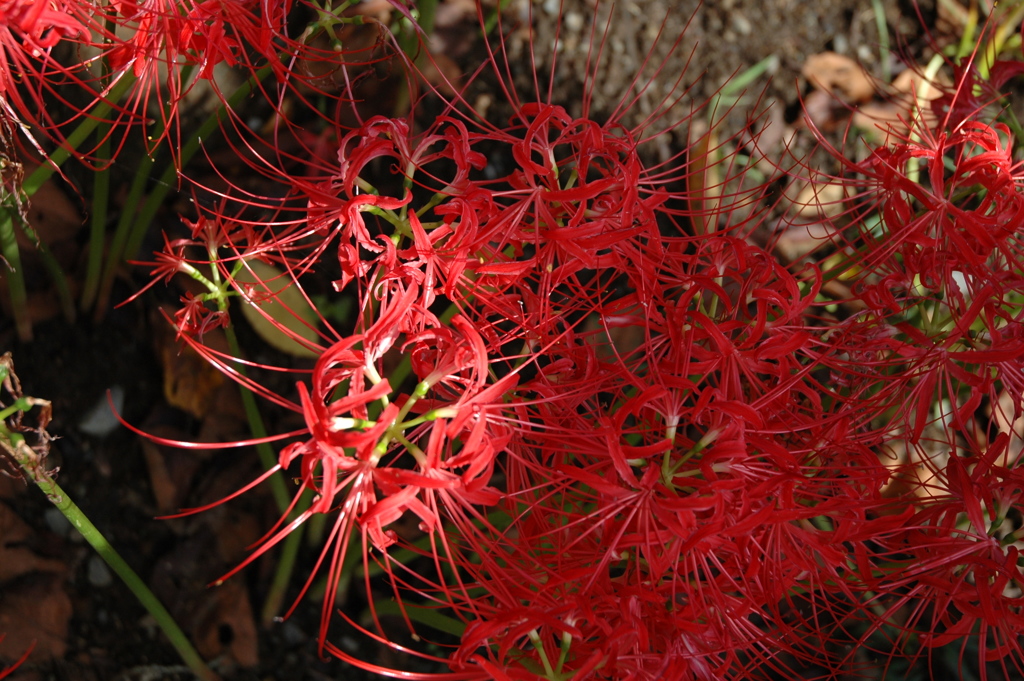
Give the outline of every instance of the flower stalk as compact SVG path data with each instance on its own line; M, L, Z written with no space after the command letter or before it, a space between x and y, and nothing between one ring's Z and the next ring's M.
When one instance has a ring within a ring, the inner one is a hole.
M154 620L189 669L202 681L219 681L220 677L209 668L165 607L137 574L110 544L102 533L56 482L51 471L47 470L45 460L50 438L46 431L50 418L51 406L49 401L23 395L14 368L11 353L5 353L0 359L0 383L13 401L0 411L0 447L7 458L18 465L26 478L32 482L61 513L130 590ZM24 424L22 419L31 412L35 412L36 425L31 427ZM24 436L26 431L36 440L35 446Z

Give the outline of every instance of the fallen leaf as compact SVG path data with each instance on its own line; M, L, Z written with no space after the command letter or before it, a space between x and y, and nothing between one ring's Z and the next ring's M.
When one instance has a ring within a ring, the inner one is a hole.
M778 236L775 245L776 252L787 262L793 262L821 247L832 242L838 232L837 228L826 222L813 222L806 225L799 225L788 228Z
M876 92L875 85L869 74L853 59L834 52L824 52L807 57L801 73L811 84L820 89L838 96L847 103L856 103L870 100Z
M236 282L247 286L247 297L243 299L242 310L243 314L259 336L274 348L297 357L318 357L317 353L296 339L300 338L314 344L320 339L316 329L319 318L316 312L289 275L275 267L257 260L250 260L235 278Z
M953 41L959 41L967 24L971 22L969 10L956 0L943 0L936 4L937 16L936 29Z
M193 477L201 465L203 460L198 451L180 449L160 446L145 438L139 438L146 462L152 490L156 503L157 511L163 515L174 513L181 508L192 483ZM153 435L163 435L158 430ZM174 433L180 439L181 434Z
M892 101L887 102L869 102L859 106L852 119L853 126L865 132L865 136L872 145L886 147L899 142L900 138L906 135L907 131L906 119L907 113L906 108Z
M477 9L475 0L449 0L438 5L436 9L435 22L435 28L439 29L452 27L462 23L476 22L477 18Z
M919 129L931 129L937 121L929 102L941 96L941 91L934 83L926 82L919 71L910 67L899 74L887 89L886 98L882 101L867 102L859 106L852 119L854 126L866 132L872 144L880 146L886 146L897 143L909 133L908 121L917 120L915 127Z
M168 604L172 614L188 633L203 657L247 667L258 665L257 625L244 578L229 580L214 588L203 588L239 562L248 552L248 547L260 537L261 526L252 515L219 506L199 516L196 534L182 541L171 551L157 562L151 580L153 591Z
M77 207L51 179L41 185L26 204L26 214L29 224L41 242L52 247L56 243L71 239L76 236L83 225L83 219ZM16 233L20 248L35 248L20 228ZM35 164L25 164L25 172L30 175L35 169Z
M833 217L844 211L845 187L837 182L819 183L807 181L800 184L796 197L791 200L792 208L798 217L810 219L817 219L823 217ZM786 190L787 197L792 195L792 188Z
M259 664L258 636L254 613L243 580L234 580L205 591L203 600L194 615L192 628L197 649L205 659L219 659L223 665L225 654L242 667L253 667Z
M803 117L811 122L815 128L824 132L830 132L836 129L839 121L845 119L849 113L849 109L832 94L823 90L814 90L804 98Z
M169 404L200 419L204 418L209 411L221 386L225 383L224 375L191 348L177 340L174 331L159 313L153 315L155 352L162 366L164 396ZM226 349L227 345L220 328L205 333L204 342L215 349Z
M63 656L67 649L68 626L72 613L72 603L62 587L63 577L50 573L38 573L18 580L17 587L0 589L0 631L7 635L0 643L0 659L15 659L35 643L30 659L41 660Z
M28 543L35 533L7 504L0 503L0 585L27 574L38 571L42 572L63 573L66 568L63 561L41 557L31 550Z

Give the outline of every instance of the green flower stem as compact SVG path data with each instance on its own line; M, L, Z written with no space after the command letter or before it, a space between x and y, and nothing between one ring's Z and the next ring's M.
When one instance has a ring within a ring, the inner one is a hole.
M226 104L221 106L200 125L178 152L176 162L168 163L143 201L143 194L153 174L154 156L144 158L135 178L115 232L100 283L95 312L98 317L104 314L109 303L109 299L118 265L123 261L135 258L149 229L171 190L178 187L179 172L201 148L203 139L209 138L218 128L229 109L234 109L250 95L257 83L261 82L273 70L268 65L255 73L227 99ZM159 135L163 133L162 125L154 134Z
M178 653L182 660L196 676L204 681L218 681L219 677L209 668L165 607L141 579L108 542L105 537L71 499L47 473L39 471L32 479L54 505L63 514L132 592L143 606L152 616Z
M110 169L108 167L97 171L94 175L93 193L91 207L87 270L80 301L81 308L86 311L94 305L103 264L103 254L110 193ZM108 137L110 124L103 123L97 130L97 136L103 140L97 153L105 160L109 159L112 148Z
M103 99L98 102L66 139L63 145L52 152L46 162L35 169L22 183L20 191L23 196L31 197L74 152L107 116L113 107L112 102L117 101L128 91L137 78L130 70L122 75ZM19 338L24 341L30 340L32 336L31 322L27 313L27 296L20 256L14 234L14 222L22 216L18 206L21 196L11 197L0 197L0 249L9 266L6 273L15 323ZM66 282L58 269L55 281L65 304ZM52 272L56 260L47 263Z
M943 55L935 54L926 67L921 81L918 85L915 100L917 102L925 101L924 96L937 76L939 70L944 63ZM906 175L909 181L915 184L919 184L920 178L920 159L915 156L907 160L907 171ZM920 133L916 127L911 135L911 143L920 143ZM912 114L916 117L922 115L915 104L915 110Z
M268 433L261 417L254 395L250 389L240 385L240 393L252 436L257 439L266 438ZM290 496L282 474L278 474L270 477L271 491L278 509L282 513L286 512L290 504ZM255 446L264 470L268 470L278 464L277 457L269 443L262 443ZM230 352L233 357L242 357L241 349L232 326L228 325L225 330ZM246 372L240 365L236 370L244 376Z
M105 314L117 270L123 259L132 226L142 224L141 219L136 218L136 207L141 202L145 189L153 170L154 160L153 156L144 156L137 167L131 187L113 236L110 242L99 283L94 311L97 321Z
M488 36L494 31L498 24L500 17L500 13L504 11L512 0L500 0L497 7L488 10L483 29L484 38Z
M882 82L887 83L891 83L891 69L889 61L890 55L889 34L884 6L882 0L872 0L872 5L876 26L878 32L880 65Z
M66 276L59 263L47 244L39 239L38 235L27 222L22 222L21 227L24 234L32 241L44 267L47 271L54 285L63 314L69 323L73 323L76 316L76 311L74 302Z
M304 522L288 534L283 543L271 584L263 604L261 615L261 622L264 627L268 627L275 622L280 615L287 592L290 585L300 547L302 542L306 524ZM303 499L296 508L306 508L312 497L312 491L308 489L303 492Z
M7 263L0 263L6 276L13 315L18 337L22 342L32 340L32 326L27 309L27 291L14 226L14 219L20 219L20 211L16 202L16 197L8 196L0 196L0 253Z
M55 481L42 463L41 457L30 448L19 435L12 433L0 424L0 437L4 449L15 458L23 470L55 506L68 520L132 592L143 606L152 616L190 670L202 681L219 681L219 677L206 664L165 607L135 572L114 549L104 536ZM19 402L18 407L30 406Z
M92 193L87 269L79 302L82 311L90 309L94 305L102 271L104 246L110 194L110 182L111 178L110 163L112 148L110 137L113 126L109 121L102 121L95 132L99 145L97 152L98 159L107 164L95 172ZM104 59L100 66L103 77L109 78L111 73L109 60ZM115 32L116 26L111 16L105 22L105 28L111 35Z
M264 80L272 71L272 66L265 66L257 71L251 76L228 97L225 105L220 107L204 121L182 147L178 155L178 166L172 163L166 167L138 216L137 227L132 233L126 246L125 255L129 258L135 258L142 243L147 227L153 222L167 195L171 189L177 186L178 168L187 164L200 149L204 139L208 139L219 127L228 110L234 110L251 94L256 85Z
M279 614L292 578L299 549L302 543L303 525L295 529L285 539L272 581L261 611L261 620L264 625L270 625ZM240 385L239 389L251 432L255 438L267 437L267 432L258 408L255 397L251 390ZM279 473L270 477L269 481L275 502L280 512L285 514L290 504L290 495L283 475ZM274 467L278 462L272 447L267 442L255 446L264 470ZM235 357L242 357L241 350L233 327L229 325L225 330L231 354ZM311 501L312 491L307 489L303 493L303 498L287 518L290 523ZM239 366L238 371L244 375L244 368ZM224 309L228 306L223 299Z
M398 43L400 48L414 68L422 72L428 61L426 39L421 40L421 36L428 39L433 33L438 0L419 0L413 13L416 25L403 18L399 20L400 32L398 38ZM395 116L399 117L408 111L411 100L412 91L415 86L413 82L414 76L403 80L404 84L397 89L396 100L393 110Z
M41 165L25 179L22 188L25 195L31 197L75 151L98 127L113 108L113 102L119 101L135 82L136 78L130 69L122 74L104 98L97 103L93 109L83 116L83 120L66 139L64 143L49 155L48 162Z
M435 630L455 636L461 636L465 633L466 625L463 621L446 615L437 608L400 603L395 600L381 598L374 602L373 609L378 616L387 615L400 617L407 616L410 621L428 626ZM368 610L362 616L367 617L372 616Z
M261 619L264 625L269 625L278 616L290 583L299 549L302 542L303 526L300 526L285 539L270 589L261 611ZM189 275L204 285L220 311L227 313L230 305L229 285L224 280L216 263L218 256L215 248L207 252L211 265L210 277L206 278L198 270L190 267ZM239 385L240 394L251 434L256 438L264 438L268 435L253 392L243 385ZM279 472L268 479L278 512L286 513L290 505L290 494L283 475ZM277 457L269 443L265 442L255 446L264 470L269 470L278 464ZM224 331L231 355L238 358L244 357L233 326L229 324ZM295 519L310 502L312 495L312 490L305 490L300 501L288 516L288 522ZM238 366L237 371L244 377L246 373L244 366ZM240 260L236 265L235 275L242 265Z

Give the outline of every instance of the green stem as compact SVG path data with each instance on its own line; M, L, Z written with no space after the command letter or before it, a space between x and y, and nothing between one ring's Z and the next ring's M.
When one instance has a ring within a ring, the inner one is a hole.
M891 69L889 61L889 55L890 49L887 22L884 6L882 0L872 0L872 6L879 39L879 52L881 76L884 83L891 83Z
M500 0L498 6L488 11L483 28L483 33L484 37L489 36L495 29L498 23L500 17L500 13L504 11L512 0Z
M136 206L142 201L142 196L152 172L154 161L153 156L145 156L140 162L132 183L128 197L123 208L113 237L110 243L99 284L94 311L97 321L105 314L113 284L114 277L121 262L133 225L142 224L141 219L137 219Z
M240 385L240 393L252 436L257 439L267 438L268 433L259 412L253 392L244 386ZM286 512L290 504L290 496L282 475L278 474L270 477L271 491L278 509L282 513ZM266 471L277 465L278 461L273 449L267 442L256 445L256 449L262 465ZM231 356L236 357L242 357L241 349L232 326L228 325L225 331ZM237 369L240 374L245 375L245 370L240 365Z
M110 192L110 169L107 167L94 173L93 195L91 205L89 246L86 276L80 300L80 307L84 310L90 309L94 303L97 295L99 282L103 264L103 253ZM97 154L104 160L110 160L111 146L108 135L109 125L103 124L97 131L97 136L103 139Z
M37 167L23 182L20 189L24 196L31 197L74 152L105 118L113 107L112 102L119 101L137 79L130 70L122 75L104 98L98 101L59 148L52 152L46 162ZM18 336L23 342L32 338L31 322L27 314L27 295L18 247L14 237L14 223L17 217L13 206L3 205L0 209L0 249L9 266L7 277L10 297ZM66 285L62 272L56 282L63 299L66 290ZM1 197L5 205L9 201L7 197ZM53 261L46 264L52 269Z
M58 261L49 248L47 244L40 240L37 233L28 223L21 222L22 232L31 240L37 252L55 287L63 314L69 323L73 323L76 316L75 307L66 276Z
M11 452L23 469L49 500L68 520L132 592L165 634L183 661L196 676L204 681L219 681L219 677L209 668L165 607L142 580L109 543L106 538L40 464L36 455L22 442L20 447L13 446L10 432L2 432L5 448Z
M269 627L280 614L289 587L307 523L303 523L289 533L283 544L271 585L264 601L261 617L261 621L264 627ZM307 508L312 499L313 493L311 489L305 489L295 511L289 517L289 521L299 514L303 508Z
M20 212L16 202L16 197L8 196L0 196L0 251L6 263L0 265L4 267L16 330L20 341L25 342L32 340L32 325L27 308L27 292L21 260L13 222L22 218L14 214Z
M203 139L207 139L220 125L223 117L229 109L234 109L251 93L256 84L264 79L272 71L268 65L256 72L228 98L225 104L219 108L204 121L181 148L176 163L168 163L143 202L142 194L152 175L154 159L150 157L144 158L142 167L135 177L129 198L126 202L111 245L101 282L95 310L97 316L103 315L109 303L109 298L118 264L136 257L149 228L154 222L170 191L178 186L179 169L185 166L200 149ZM155 132L162 134L162 129Z
M99 282L103 265L103 255L110 194L110 162L112 151L110 137L112 126L109 121L104 121L97 127L96 137L99 142L97 153L98 159L105 165L94 174L90 221L90 234L86 274L79 302L82 311L88 310L94 305L99 286ZM104 78L109 78L111 73L109 60L104 59L101 63L101 71ZM111 16L105 22L105 28L111 35L115 32L116 26Z
M272 72L271 66L266 66L256 72L227 98L225 106L220 107L203 122L181 149L178 156L178 167L185 166L200 149L204 139L208 139L220 126L224 115L230 110L237 108L252 92L256 86ZM177 185L178 171L174 164L169 164L160 177L156 186L140 212L138 222L141 228L134 231L128 242L125 253L128 258L135 258L143 239L146 227L152 223L170 190Z
M286 537L272 582L271 590L267 595L261 614L263 624L269 624L279 613L293 573L302 537L302 525ZM255 439L267 438L267 431L252 391L240 383L239 390L251 433ZM226 313L229 308L229 298L224 290L222 278L216 263L217 253L212 249L209 254L211 265L210 280L203 279L204 283L215 298L218 309ZM290 495L283 475L279 473L270 477L269 482L275 503L282 514L290 507ZM267 442L256 445L257 453L264 469L268 470L277 465L278 461L272 447ZM231 355L238 358L244 357L233 326L229 324L224 331ZM292 520L308 506L313 492L307 489L293 511L288 517L288 521ZM246 375L244 367L240 366L236 369L242 376ZM193 276L201 277L197 271Z
M83 120L65 140L63 145L52 152L46 162L41 165L27 177L22 186L25 195L31 197L53 174L96 129L113 108L112 102L119 101L135 82L136 78L130 69L122 75L104 98L97 103L93 109L83 116Z

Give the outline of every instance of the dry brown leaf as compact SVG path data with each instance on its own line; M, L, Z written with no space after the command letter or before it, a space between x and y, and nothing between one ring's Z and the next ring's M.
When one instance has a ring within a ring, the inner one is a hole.
M891 102L869 102L860 106L853 116L852 122L855 127L866 132L866 136L873 145L885 147L898 142L901 136L905 136L907 132L906 118L907 114L906 108L890 101Z
M776 251L786 262L793 262L829 242L833 235L837 232L837 228L825 222L815 222L807 225L798 225L785 230L777 238L775 246Z
M224 376L190 348L167 344L160 348L160 357L163 368L163 378L164 394L168 403L198 418L203 418L213 402L214 396L224 381Z
M860 106L853 116L853 124L860 129L867 131L872 143L881 146L887 146L898 142L909 133L908 122L917 119L919 127L931 128L936 120L929 103L943 93L933 84L924 82L919 72L913 69L906 69L893 80L886 101L868 102Z
M943 73L938 74L935 81L926 81L920 71L915 69L906 69L895 78L891 86L893 93L892 98L901 104L904 110L904 117L909 118L914 115L922 119L922 125L929 128L933 126L937 120L929 103L943 95L943 91L938 85L945 87L951 84L948 76Z
M51 179L40 186L33 195L27 205L27 218L30 225L44 244L50 245L73 238L83 226L83 219L77 207ZM34 247L21 230L17 230L18 245L22 248ZM35 169L35 165L25 164L26 175Z
M0 502L0 634L5 634L0 644L0 659L14 660L34 645L31 659L39 660L61 656L65 653L68 625L72 608L69 598L62 587L67 567L63 561L38 555L31 548L31 541L36 533L6 504ZM19 490L6 490L16 494Z
M799 189L796 193L796 197L792 199L792 206L798 217L816 219L824 216L832 217L842 212L844 208L845 190L844 186L835 182L826 183L804 182L798 185ZM793 189L789 187L786 191L787 197L792 195Z
M448 0L439 4L436 9L435 22L435 28L439 29L448 28L463 23L475 22L477 18L477 9L475 0Z
M996 465L1013 468L1024 454L1024 439L1021 434L1024 433L1024 417L1018 418L1011 423L1011 418L1015 412L1015 408L1022 406L1022 396L1015 397L1004 389L1000 393L996 404L990 407L990 412L1000 433L1009 434L1010 440L1005 453L996 461Z
M4 463L0 463L0 499L12 499L21 494L27 489L27 482L20 476L20 471L11 471L5 470Z
M9 581L35 571L61 573L65 572L65 565L62 561L41 557L31 550L27 543L35 532L6 504L0 503L0 586Z
M196 520L200 523L195 534L182 542L157 562L151 580L152 587L159 597L169 603L172 613L195 643L200 654L209 659L216 658L228 663L232 660L239 665L247 667L258 664L257 626L244 579L229 580L215 588L207 589L202 587L242 560L264 529L253 515L219 505Z
M801 73L811 84L820 89L838 96L847 103L865 102L871 99L875 93L875 86L869 74L853 59L834 52L824 52L807 57Z
M154 314L154 348L162 366L164 395L169 404L201 419L206 416L212 405L219 389L225 382L224 376L193 350L176 339L174 331L159 314ZM226 349L227 344L220 329L215 329L204 334L204 343L215 349Z
M955 0L942 0L936 4L937 15L936 26L937 31L958 41L963 33L965 27L970 20L969 10Z
M141 444L149 473L150 481L158 512L162 514L169 514L177 511L183 506L186 495L191 486L193 477L205 458L199 450L184 450L159 446L145 438L139 438ZM160 431L154 431L154 435L161 435ZM181 435L176 433L181 440Z
M197 649L204 658L224 660L226 654L242 667L253 667L259 664L258 636L253 609L242 580L227 581L215 589L207 590L200 608L195 614L192 628Z
M67 648L68 625L72 612L72 603L62 587L63 578L51 573L39 573L39 577L20 580L16 588L0 588L0 632L7 634L0 644L0 659L16 659L34 644L31 659L44 659L63 656Z
M803 107L803 117L811 122L816 129L826 132L830 132L836 129L838 121L844 119L848 114L849 110L830 93L822 90L814 90L804 98Z
M452 96L456 93L451 84L460 82L462 78L462 71L454 60L440 53L433 53L431 58L421 69L422 77L441 94L447 96Z

